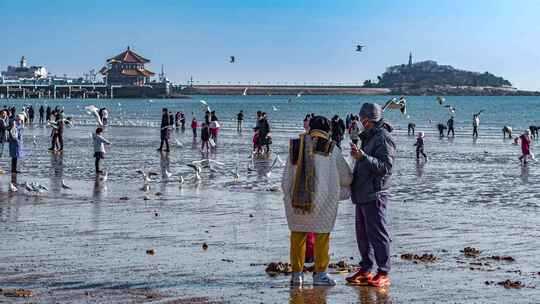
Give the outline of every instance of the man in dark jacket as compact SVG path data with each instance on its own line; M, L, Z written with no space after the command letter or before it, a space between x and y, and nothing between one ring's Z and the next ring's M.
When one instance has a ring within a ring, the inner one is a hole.
M358 247L362 257L361 268L357 273L346 279L349 283L359 285L369 285L381 288L390 285L390 280L388 274L390 270L390 237L387 226L386 212L388 203L388 191L396 150L395 144L390 134L392 128L382 120L382 110L378 104L364 103L360 111L360 121L366 130L360 134L361 144L361 149L355 145L351 145L351 155L356 161L353 173L353 181L351 187L352 201L356 206L356 235ZM379 270L376 275L372 276L371 271L376 261Z
M449 120L447 122L448 131L447 134L448 138L450 135L450 133L452 133L452 137L455 137L454 124L454 118L452 115Z
M167 108L163 108L162 111L161 129L160 134L160 138L161 140L159 149L156 150L161 151L162 151L164 143L166 146L165 152L169 152L170 150L169 140L170 136L170 131L173 125L174 119L173 115L169 112Z

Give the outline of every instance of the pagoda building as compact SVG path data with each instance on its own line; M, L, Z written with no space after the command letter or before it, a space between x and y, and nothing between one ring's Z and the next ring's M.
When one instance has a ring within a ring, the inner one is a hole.
M145 68L145 64L151 61L132 51L128 45L126 50L120 54L111 58L107 59L107 64L100 71L101 74L105 76L104 79L107 84L112 85L127 85L142 86L150 81L150 77L156 74Z

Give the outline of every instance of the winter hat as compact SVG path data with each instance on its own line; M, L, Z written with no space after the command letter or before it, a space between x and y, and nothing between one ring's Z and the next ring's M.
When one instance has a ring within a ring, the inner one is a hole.
M375 103L363 103L361 107L359 114L360 118L365 117L369 119L369 120L373 122L377 122L381 120L382 118L382 111L381 106Z

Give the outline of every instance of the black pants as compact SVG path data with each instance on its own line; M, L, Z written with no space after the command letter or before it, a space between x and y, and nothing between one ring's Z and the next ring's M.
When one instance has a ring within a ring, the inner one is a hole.
M53 134L52 140L51 143L51 150L55 150L55 149L59 150L63 150L63 136L59 134Z
M420 154L425 158L427 158L427 156L424 152L424 150L422 146L421 148L417 148L416 151L416 158L418 159L420 158Z
M448 129L447 136L451 135L449 134L452 133L452 136L455 137L454 129L455 128L451 127Z
M478 137L478 128L477 126L473 126L473 137Z
M193 136L194 137L196 138L197 136L197 129L196 128L192 128Z
M16 173L17 171L17 158L12 158L11 165L11 171L12 173Z

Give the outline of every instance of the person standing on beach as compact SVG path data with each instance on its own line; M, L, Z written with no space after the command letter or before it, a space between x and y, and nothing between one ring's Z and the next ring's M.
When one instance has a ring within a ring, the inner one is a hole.
M242 132L242 125L244 117L243 110L239 110L241 111L237 114L237 132L240 133Z
M175 115L175 127L177 131L180 127L180 112L177 111Z
M51 117L51 110L50 106L47 106L46 111L46 122L49 122Z
M332 127L331 133L332 139L336 142L336 146L340 148L341 150L341 141L343 140L343 136L345 131L345 125L342 119L337 115L336 115L332 118L331 125L331 129Z
M527 164L527 159L529 158L533 158L533 157L530 151L531 137L531 133L529 129L526 129L524 133L520 136L515 138L514 142L517 144L519 140L521 144L522 155L519 158L520 162L522 162L522 164Z
M337 215L338 201L349 198L341 195L341 188L349 189L352 178L351 171L340 150L334 148L335 144L329 136L330 124L326 117L316 116L311 119L309 133L303 133L297 138L290 141L289 153L281 184L284 197L284 204L288 226L290 231L290 259L292 267L291 285L301 287L304 282L304 275L303 271L305 260L307 234L315 232L313 286L333 286L337 283L326 273L329 262L329 248L330 234L334 227Z
M32 125L33 125L33 123L35 116L35 112L33 106L30 106L28 109L28 114L29 124Z
M416 159L419 160L421 154L427 162L427 156L424 152L424 132L419 132L417 136L417 139L415 144L413 145L416 146Z
M387 211L389 196L390 179L392 174L396 151L394 140L390 134L392 127L383 120L381 106L373 103L364 103L361 107L359 115L362 124L365 130L360 134L361 148L351 144L351 156L356 160L353 172L353 179L351 187L351 197L356 209L356 236L358 248L361 255L360 270L352 276L346 278L347 282L354 285L369 285L381 288L390 285L390 279L388 274L390 270L390 236L387 225ZM370 272L376 262L378 269L377 273L374 277Z
M196 139L197 135L197 126L198 126L196 117L193 114L191 125L192 130L193 134L193 138Z
M358 144L360 131L357 120L352 119L354 120L351 120L350 126L348 130L349 136L351 140L352 143L356 145Z
M5 143L8 142L8 138L7 135L9 124L7 116L7 111L1 109L0 114L0 158L4 157L3 156L4 148Z
M181 130L183 134L185 131L185 122L186 124L185 114L182 112L180 112L180 120Z
M41 105L39 109L39 123L42 124L44 123L44 110L45 112L43 105Z
M211 138L210 130L208 124L204 123L203 122L201 129L201 152L205 152L208 153L210 148L209 144L210 136Z
M452 137L455 137L454 126L454 118L452 115L449 120L447 122L448 131L447 132L447 136L449 137L451 131L452 133Z
M478 138L478 130L480 121L479 116L479 114L474 114L473 117L473 138Z
M162 152L163 148L164 143L166 148L165 150L166 152L170 152L170 147L169 143L170 135L170 129L172 126L172 122L167 108L163 108L162 111L162 117L160 131L160 140L161 138L160 147L156 150Z
M217 139L220 125L219 124L217 116L215 112L216 111L212 111L210 121L211 119L210 125L209 125L211 137L213 140L216 145L217 143Z
M101 116L103 117L101 117L103 125L103 126L107 126L108 124L109 113L107 108L105 106L103 109L102 107Z
M270 145L272 142L270 132L270 126L268 121L266 112L262 112L261 114L261 118L259 120L260 124L259 131L259 142L261 146L265 146L267 148L266 149L265 153L269 153L270 149Z
M22 120L21 115L16 115L14 121L13 119L10 123L8 135L9 147L9 153L12 160L11 163L11 172L16 174L21 172L17 170L17 164L18 160L23 156L23 124Z
M92 134L93 138L94 151L95 165L95 170L96 174L102 174L103 172L100 168L100 161L105 158L104 157L106 152L105 149L105 145L111 145L111 143L102 136L103 129L100 127L98 127L95 132L96 133Z

